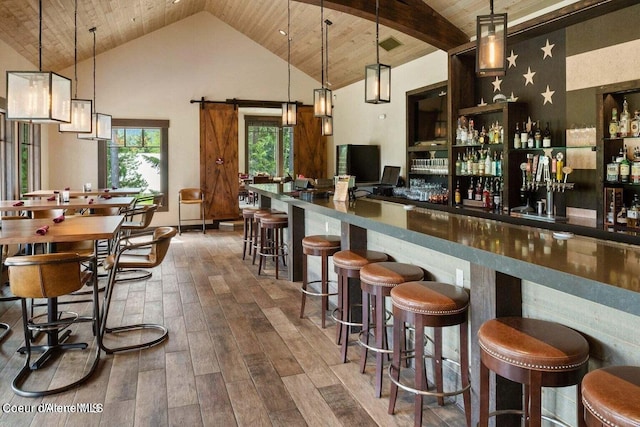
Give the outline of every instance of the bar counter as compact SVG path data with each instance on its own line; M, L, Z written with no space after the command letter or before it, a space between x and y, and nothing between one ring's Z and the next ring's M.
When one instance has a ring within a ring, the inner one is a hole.
M307 233L320 234L332 224L331 234L341 233L344 248L366 248L383 251L398 261L414 263L433 273L431 279L455 284L461 269L464 275L463 285L469 289L471 304L470 316L472 403L472 426L477 422L479 361L480 355L476 333L485 320L506 316L535 317L562 323L585 334L590 344L591 366L640 364L640 300L640 246L575 234L568 238L552 230L425 208L405 209L405 205L388 201L362 198L349 202L335 202L331 199L317 198L309 201L293 197L288 184L256 184L249 187L259 194L261 206L288 210L289 218L288 240L289 248L289 280L301 281L301 240ZM569 389L545 389L544 406L547 412L575 426L575 391ZM499 377L494 384L501 398L496 409L520 408L521 403L521 387ZM520 425L515 422L499 425ZM450 338L448 346L456 340Z

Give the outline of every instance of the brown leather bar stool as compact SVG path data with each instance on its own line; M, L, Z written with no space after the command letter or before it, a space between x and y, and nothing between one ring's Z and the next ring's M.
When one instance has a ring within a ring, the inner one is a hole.
M336 293L329 293L328 264L328 258L341 250L341 237L334 235L313 235L302 238L303 255L302 272L303 276L300 318L304 317L305 304L307 295L312 296L318 296L322 298L321 307L321 322L322 328L325 328L326 318L326 312L328 309L328 300L329 296L336 295ZM321 280L308 282L308 256L321 256ZM315 292L307 290L308 284L321 282L321 292Z
M360 279L360 269L369 263L386 261L389 257L382 252L366 250L343 250L333 254L334 269L338 277L338 307L333 312L332 316L336 322L337 343L341 345L341 350L342 362L346 363L349 333L350 327L355 326L361 327L363 323L354 323L351 319L351 308L349 304L349 278Z
M541 403L541 387L562 387L580 384L588 369L589 347L585 338L576 331L557 323L535 319L516 317L505 317L487 321L479 328L478 337L481 352L480 377L480 427L486 427L490 416L509 414L521 414L530 427L540 427L542 418ZM489 371L523 385L525 399L522 411L504 410L489 413ZM583 416L584 408L582 403L580 387L576 387L577 391L577 409L579 426L584 426Z
M423 395L437 396L439 405L444 405L444 397L463 394L467 427L471 426L471 401L469 371L468 324L469 295L465 289L444 283L421 281L402 283L391 290L390 295L392 300L394 324L393 329L393 360L389 367L389 375L391 382L389 402L389 414L393 414L399 388L414 394L414 426L422 426ZM461 389L444 393L442 363L445 359L442 353L442 327L459 326L459 343L461 378ZM415 373L413 386L403 384L400 378L403 353L407 354L407 349L403 348L405 324L413 324L415 328L415 346L411 357L415 359ZM424 327L432 327L434 332L433 368L435 377L436 391L429 391L426 377L424 348L425 346Z
M260 223L260 249L258 253L259 259L258 275L262 273L262 268L268 258L274 259L275 263L275 278L279 279L279 258L282 258L282 262L286 267L286 244L284 241L284 229L288 227L288 216L284 213L280 214L272 214L261 218Z
M265 217L275 213L285 213L283 212L269 208L260 208L255 211L253 217L253 235L252 242L253 250L252 265L255 264L257 254L260 248L260 221L262 217Z
M585 419L587 427L605 427L609 426L630 427L640 426L640 367L632 366L613 366L594 370L586 375L582 381L582 399L585 409Z
M252 255L252 251L254 231L254 215L258 208L243 208L242 212L243 220L243 254L242 259L244 260L248 250L248 255L251 256Z
M420 267L410 264L389 261L369 264L361 268L360 275L362 294L362 317L363 329L358 340L362 347L361 372L365 372L368 350L373 350L376 354L375 394L378 399L381 395L383 368L383 356L392 352L386 344L386 320L385 297L389 296L392 288L404 282L414 281L423 279L424 272ZM375 330L375 346L369 345L370 328ZM373 312L374 324L372 328L369 312L371 308Z

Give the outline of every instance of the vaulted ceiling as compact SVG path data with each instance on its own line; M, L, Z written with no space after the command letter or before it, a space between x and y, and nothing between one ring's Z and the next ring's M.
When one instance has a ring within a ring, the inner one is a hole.
M173 0L78 0L78 62L90 58L93 50L93 37L88 30L97 26L97 50L98 54L150 33L194 14L205 11L210 13L283 59L287 58L287 38L278 32L287 28L287 0L181 0L175 4ZM489 13L489 0L379 0L380 29L379 41L394 37L401 45L390 51L380 48L380 61L393 67L440 49L446 50L467 42L475 33L476 15ZM375 0L324 0L324 17L333 23L329 28L329 81L333 90L362 79L365 65L375 62ZM42 70L60 71L74 64L74 0L43 0ZM290 4L291 12L291 64L319 81L321 77L321 35L320 0L292 0ZM34 64L38 65L39 0L0 0L0 39ZM556 4L561 0L494 0L494 12L499 13L507 12L510 22Z

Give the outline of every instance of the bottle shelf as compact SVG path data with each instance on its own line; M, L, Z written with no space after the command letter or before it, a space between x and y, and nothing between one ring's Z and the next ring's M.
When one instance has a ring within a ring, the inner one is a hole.
M415 145L407 147L407 151L410 152L420 152L441 151L447 151L448 149L448 145L444 144L435 144L433 145Z

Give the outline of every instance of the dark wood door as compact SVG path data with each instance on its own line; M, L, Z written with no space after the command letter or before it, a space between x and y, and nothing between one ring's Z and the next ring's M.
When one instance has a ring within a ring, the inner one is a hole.
M238 194L239 190L238 173L238 114L233 105L209 103L210 104L201 104L200 115L200 184L205 193L205 218L214 220L233 219L239 218L239 209Z
M327 178L327 148L326 137L321 135L321 119L314 117L313 107L309 106L299 106L297 118L298 123L294 128L294 172L312 178Z

